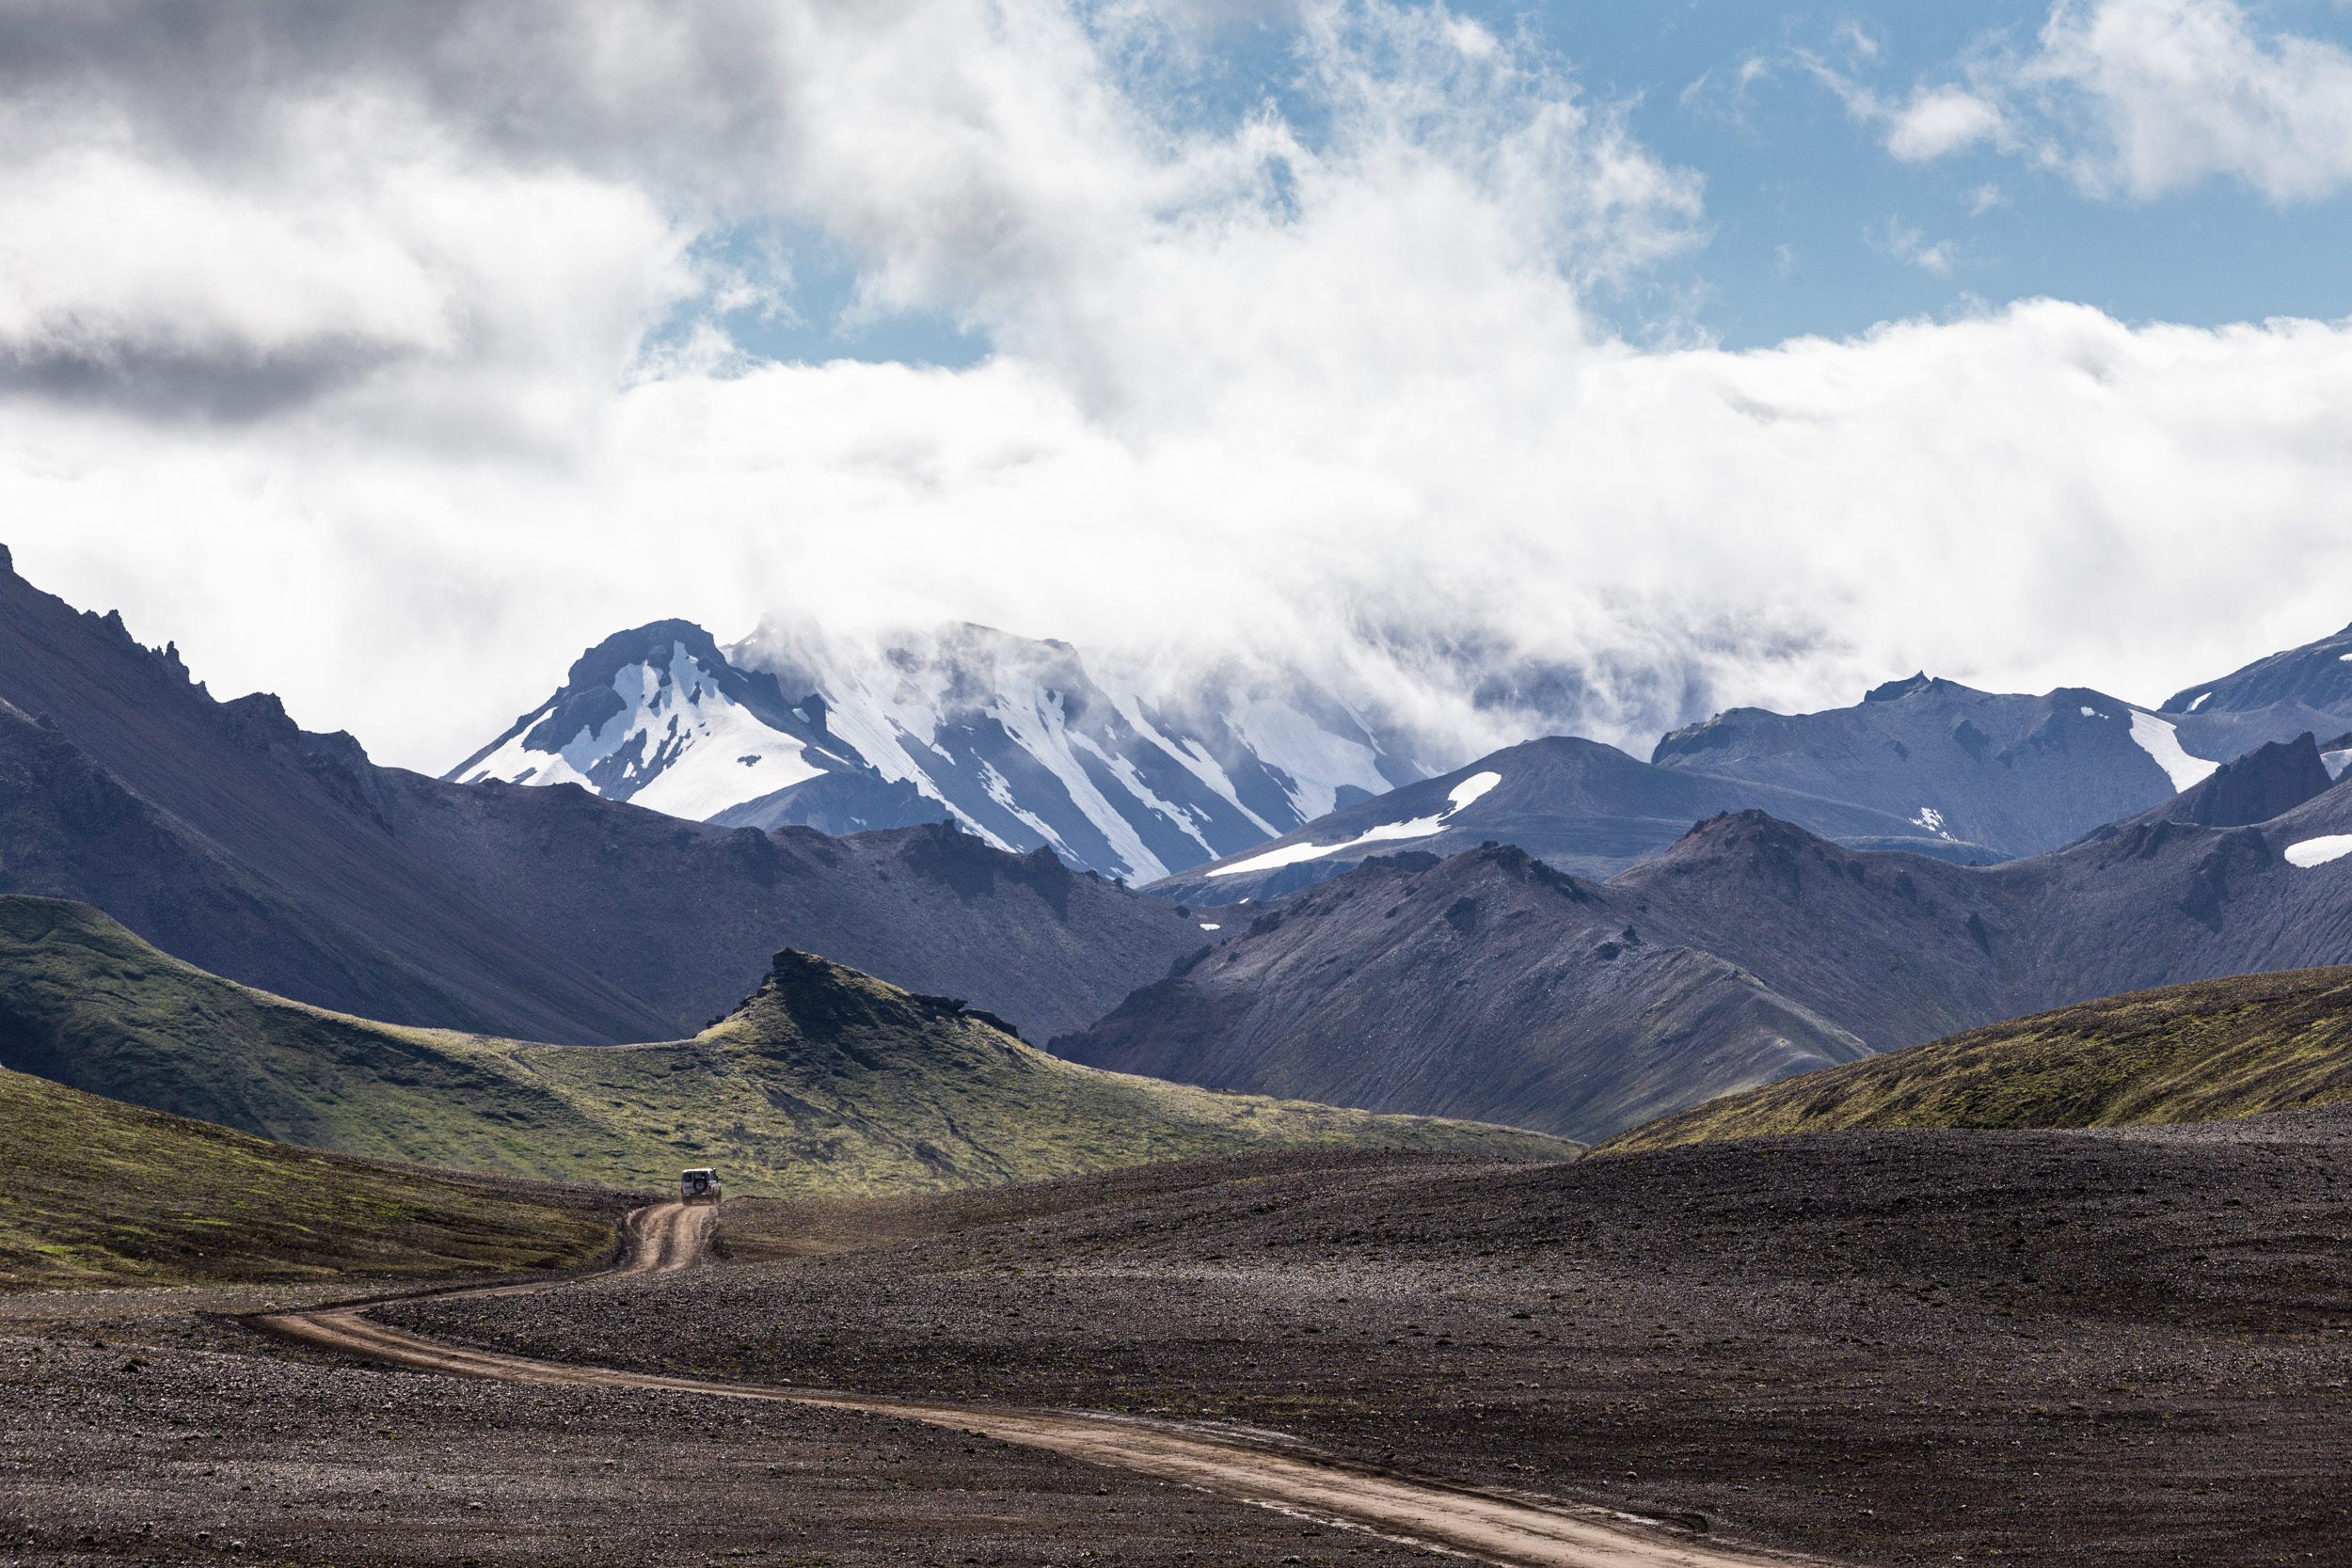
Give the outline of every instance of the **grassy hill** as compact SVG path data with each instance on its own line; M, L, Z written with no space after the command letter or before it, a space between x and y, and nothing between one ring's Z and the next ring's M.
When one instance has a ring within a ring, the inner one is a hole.
M345 1273L405 1275L567 1266L594 1261L609 1247L621 1195L434 1171L291 1148L219 1127L117 1102L21 1073L0 1070L0 1289L74 1284L304 1278Z
M1717 1140L1857 1128L2028 1129L2178 1123L2352 1101L2352 968L2328 968L2243 976L2125 994L1998 1024L1731 1095L1623 1133L1597 1147L1617 1152Z
M805 954L781 953L755 994L691 1040L612 1048L547 1046L371 1022L285 1001L222 980L156 951L94 909L51 899L0 898L0 1063L98 1093L299 1144L380 1158L633 1188L672 1180L681 1165L717 1164L733 1191L784 1195L963 1187L1086 1172L1186 1156L1301 1146L1452 1148L1560 1158L1574 1146L1517 1130L1223 1094L1079 1067L1031 1048L949 1000L917 996Z

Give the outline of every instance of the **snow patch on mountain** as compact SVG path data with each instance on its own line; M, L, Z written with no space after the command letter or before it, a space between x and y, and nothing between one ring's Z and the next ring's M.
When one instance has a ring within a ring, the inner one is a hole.
M2328 835L2301 841L2289 846L2283 852L2283 857L2290 864L2302 868L2312 868L2352 855L2352 835Z
M583 726L580 736L569 745L552 752L530 746L526 735L555 716L556 705L552 703L523 719L514 735L464 766L461 783L475 784L490 781L542 785L571 784L594 790L594 785L573 762L571 754L576 749L584 754L595 749L595 736Z
M1394 784L1378 768L1379 752L1365 741L1338 735L1288 703L1260 699L1243 705L1234 728L1258 756L1282 770L1294 782L1287 792L1299 824L1316 819L1337 809L1339 789L1351 785L1370 795L1385 794Z
M1174 702L1131 673L1098 680L1073 647L964 624L839 634L798 617L770 619L743 642L724 650L691 622L663 622L620 633L584 654L557 695L448 776L468 782L567 783L677 816L771 829L803 821L834 832L948 817L994 846L1020 852L1046 847L1073 865L1140 881L1253 847L1338 806L1424 778L1431 771L1356 710L1309 684L1278 675L1192 677Z
M567 782L665 813L698 819L819 774L802 741L761 721L723 690L717 673L706 669L682 641L672 641L666 662L630 662L614 673L609 686L621 705L598 725L582 724L551 749L543 731L562 705L553 702L522 721L502 743L460 770L464 783L489 780L546 785Z
M1946 820L1942 813L1933 807L1922 805L1916 815L1908 820L1948 842L1959 842L1947 830ZM2089 715L2092 710L2086 708L2084 712Z
M2177 793L2189 789L2215 771L2218 763L2190 755L2181 745L2174 724L2135 708L2131 715L2131 738L2164 770Z
M1449 793L1448 808L1435 815L1375 826L1348 840L1327 845L1304 844L1286 846L1224 866L1213 867L1206 874L1211 877L1223 877L1272 869L1318 859L1375 844L1430 837L1443 831L1457 813L1482 797L1502 782L1500 773L1484 770L1456 784Z

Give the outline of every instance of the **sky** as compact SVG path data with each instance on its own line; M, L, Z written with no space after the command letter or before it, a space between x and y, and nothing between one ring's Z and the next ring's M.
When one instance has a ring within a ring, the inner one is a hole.
M1948 5L1251 3L1248 0L420 0L400 8L248 0L0 0L0 535L32 580L180 648L218 694L273 689L306 725L353 730L380 760L439 771L537 704L579 650L624 626L683 615L731 640L775 613L854 628L960 617L1067 641L1174 688L1211 666L1308 678L1476 750L1556 728L1629 745L1731 704L1821 707L1915 668L2005 689L2090 684L2143 704L2352 618L2352 7L2342 0L2043 0Z

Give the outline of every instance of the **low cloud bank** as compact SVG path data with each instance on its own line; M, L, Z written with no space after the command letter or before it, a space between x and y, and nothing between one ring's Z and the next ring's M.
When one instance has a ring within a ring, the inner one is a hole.
M1462 755L1546 729L1573 729L1644 750L1659 731L1728 703L1822 705L1915 667L2002 687L2089 681L2142 700L2345 622L2352 458L2335 416L2352 392L2345 324L2282 322L2214 330L2128 325L2057 301L1743 354L1628 345L1596 327L1585 300L1706 235L1703 182L1654 157L1557 62L1437 8L1313 5L1299 12L1293 108L1204 114L1200 70L1227 17L1014 3L657 7L451 4L399 28L330 9L306 33L263 6L182 12L178 45L154 48L150 7L97 4L15 12L1 31L0 160L12 223L0 243L0 506L24 571L182 647L220 690L275 687L307 723L353 728L389 761L444 768L537 700L574 652L626 623L683 614L731 639L780 609L849 628L946 616L1055 638L1169 688L1203 668L1306 677L1406 720ZM792 309L791 277L724 241L760 224L820 233L857 258L866 310L938 312L994 346L971 368L752 363L732 345L734 312ZM1966 139L1974 120L1949 104L1915 128L1922 151ZM197 87L228 61L244 87L210 120Z

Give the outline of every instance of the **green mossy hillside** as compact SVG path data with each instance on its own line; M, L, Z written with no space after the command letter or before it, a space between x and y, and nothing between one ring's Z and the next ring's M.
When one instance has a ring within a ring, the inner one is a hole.
M0 1072L0 1287L316 1278L350 1273L400 1276L575 1266L606 1254L626 1199L616 1195L420 1169L283 1146L223 1128L114 1101L22 1073Z
M559 1047L379 1024L294 1004L227 982L159 953L95 910L56 900L0 899L0 1063L79 1087L297 1144L443 1166L638 1188L673 1181L680 1166L718 1165L731 1192L782 1196L955 1188L1071 1175L1179 1157L1309 1146L1472 1149L1502 1156L1565 1157L1576 1146L1518 1130L1224 1094L1079 1067L1032 1048L947 999L919 997L809 955L785 953L739 1009L691 1040L625 1047Z
M2352 968L2327 968L2233 977L2121 995L1987 1027L1735 1094L1629 1131L1597 1146L1599 1152L1624 1152L1708 1141L1861 1128L2038 1129L2181 1123L2352 1101Z

